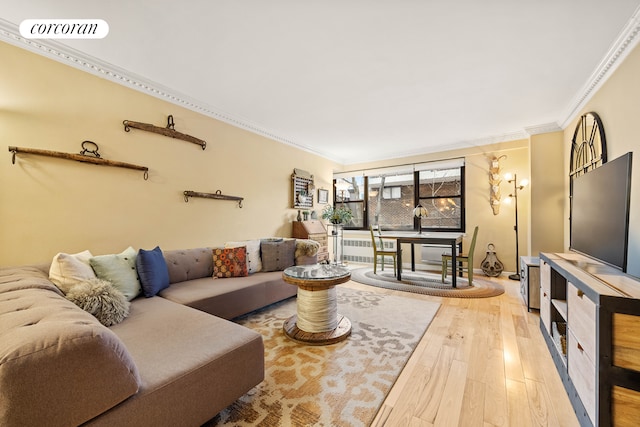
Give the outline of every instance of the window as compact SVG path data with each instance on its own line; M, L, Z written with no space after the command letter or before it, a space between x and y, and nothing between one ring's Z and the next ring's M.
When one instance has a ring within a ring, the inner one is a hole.
M456 159L446 161L426 163L335 174L336 188L345 189L335 191L334 205L344 204L353 211L353 221L345 226L349 229L368 229L370 225L377 225L386 230L411 231L418 231L419 227L423 230L442 231L464 231L464 159ZM413 210L419 203L428 210L428 216L419 220L413 216Z
M401 199L401 193L402 187L398 186L394 186L396 187L387 187L383 188L383 199Z
M386 229L403 230L412 230L413 228L414 188L414 174L411 168L404 171L384 171L366 176L368 185L368 225L378 225Z
M419 178L419 203L428 210L428 216L421 219L421 227L424 229L445 229L458 230L462 229L462 168L450 168L452 169L424 170L418 172Z
M365 205L364 201L365 193L365 177L361 176L353 176L351 177L334 179L335 189L334 206L339 206L343 205L351 210L354 215L350 224L346 224L345 227L358 229L367 227L364 219Z

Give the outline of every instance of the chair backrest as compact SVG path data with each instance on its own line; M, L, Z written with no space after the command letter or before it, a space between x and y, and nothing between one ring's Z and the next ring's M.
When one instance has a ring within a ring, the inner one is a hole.
M476 240L478 232L478 226L476 226L474 230L474 231L471 243L469 249L468 253L468 257L471 263L473 259L473 255L475 248Z
M383 249L383 244L382 240L379 235L379 245L376 241L376 237L375 237L373 225L370 225L371 238L372 242L372 247L374 251Z

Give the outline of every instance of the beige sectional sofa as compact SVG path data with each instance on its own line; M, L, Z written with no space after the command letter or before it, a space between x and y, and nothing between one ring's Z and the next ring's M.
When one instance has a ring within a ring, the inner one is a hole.
M121 322L109 327L102 325L96 318L65 298L65 294L48 279L48 265L0 268L0 426L71 426L84 424L92 426L200 426L264 379L264 348L261 335L228 320L297 294L296 288L282 281L282 271L258 272L245 277L214 279L211 247L164 252L171 285L150 299L143 296L132 299L128 316ZM297 257L297 263L314 263L315 256Z

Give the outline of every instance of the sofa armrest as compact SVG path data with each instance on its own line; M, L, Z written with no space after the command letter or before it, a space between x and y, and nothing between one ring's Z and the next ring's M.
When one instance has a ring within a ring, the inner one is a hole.
M114 333L102 325L91 315L85 312L63 297L49 290L41 289L21 289L0 293L0 425L78 425L96 416L126 399L137 392L140 380L137 368L124 345Z

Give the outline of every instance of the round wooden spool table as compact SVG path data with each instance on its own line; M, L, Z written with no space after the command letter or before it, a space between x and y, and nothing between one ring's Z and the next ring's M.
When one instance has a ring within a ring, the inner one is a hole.
M297 314L290 317L283 325L284 332L291 339L297 342L313 345L327 345L342 341L351 334L351 323L349 319L337 313L336 285L350 281L351 274L348 268L333 264L316 264L289 267L283 271L283 278L285 282L298 286L297 297Z

